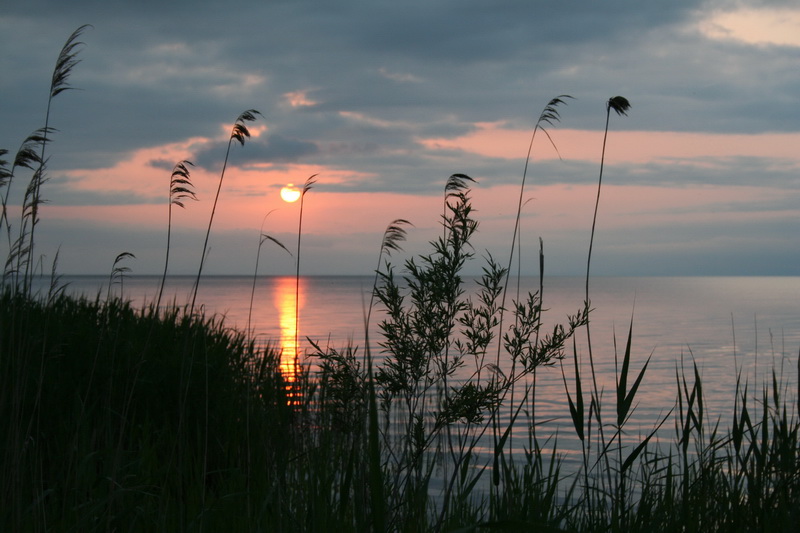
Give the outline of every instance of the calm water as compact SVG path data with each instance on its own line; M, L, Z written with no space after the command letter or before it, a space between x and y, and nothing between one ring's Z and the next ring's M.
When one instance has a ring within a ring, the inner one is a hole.
M786 385L786 394L793 399L798 391L797 367L800 348L800 277L647 277L597 278L591 281L592 316L591 329L599 385L607 391L604 397L609 420L613 410L614 364L614 340L622 354L632 316L634 367L636 372L652 353L652 358L640 390L635 425L647 429L676 403L676 368L683 360L690 378L692 360L696 361L703 380L707 412L712 421L721 415L725 427L730 417L738 368L750 384L759 383L773 368ZM302 277L301 282L299 320L295 320L295 277L262 277L257 280L252 311L251 327L260 340L278 342L287 353L294 351L295 327L299 334L301 355L310 348L306 338L339 347L351 342L362 347L364 335L364 311L368 305L372 277ZM553 419L536 430L543 437L559 429L559 451L576 450L561 373L557 366L543 369L537 376L536 420ZM198 299L208 312L224 315L226 324L243 329L247 326L253 277L207 277L202 279ZM575 313L583 306L584 282L581 278L555 277L545 280L544 296L546 328L564 319L567 313ZM156 299L159 277L131 277L112 289L139 304ZM108 278L64 276L70 293L106 294ZM190 277L169 277L164 298L185 305L194 279ZM588 383L588 355L584 330L575 338L587 387ZM522 278L523 291L538 289L538 278ZM565 367L569 389L575 388L571 360ZM672 436L674 424L668 421L661 433ZM522 425L514 433L522 439L528 429ZM379 307L372 313L373 324L382 317Z

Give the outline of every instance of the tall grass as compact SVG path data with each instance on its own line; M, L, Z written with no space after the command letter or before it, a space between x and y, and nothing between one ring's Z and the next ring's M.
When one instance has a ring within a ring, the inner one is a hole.
M0 407L2 411L2 507L0 529L6 531L192 530L245 522L246 502L250 502L251 515L263 503L257 494L267 494L285 444L291 436L288 425L292 415L286 404L277 351L271 349L257 350L242 334L232 333L217 319L192 320L173 307L160 315L153 305L137 310L120 300L76 300L62 295L45 304L4 288L0 313L0 367ZM215 378L206 384L202 374L190 371L189 359L198 367L206 365ZM261 442L260 454L243 454L248 442ZM203 436L206 425L214 437L206 448ZM208 418L202 407L210 397Z
M11 275L15 283L19 283L24 291L29 292L37 261L35 254L35 230L39 223L39 208L42 202L42 185L47 181L46 168L48 159L46 149L51 135L56 130L50 126L51 111L54 98L63 92L72 89L69 82L72 71L80 61L77 57L83 45L78 39L91 25L82 25L70 35L60 51L51 78L43 126L27 137L21 145L15 157L11 170L3 170L0 176L0 186L7 187L2 202L2 215L0 219L0 230L5 223L7 229L9 249L4 272L4 281ZM8 216L8 200L12 181L17 168L27 168L32 170L32 176L26 188L22 204L17 238L12 242L11 235L12 229ZM3 153L8 153L4 148Z

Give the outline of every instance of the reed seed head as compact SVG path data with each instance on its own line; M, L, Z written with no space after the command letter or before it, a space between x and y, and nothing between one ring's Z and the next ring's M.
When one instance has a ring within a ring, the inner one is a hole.
M607 103L607 109L610 113L611 110L615 111L618 115L623 116L627 116L627 111L631 108L631 104L625 97L621 96L616 96L609 99Z

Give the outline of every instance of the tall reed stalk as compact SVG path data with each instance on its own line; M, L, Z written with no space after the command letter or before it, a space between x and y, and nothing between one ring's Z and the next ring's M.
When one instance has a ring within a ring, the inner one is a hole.
M625 116L631 105L625 97L616 96L609 99L606 103L606 109L607 113L601 155L600 170L588 252L585 285L585 306L587 315L591 308L591 302L589 292L590 268L596 224L603 174L606 148L610 118L610 114L612 110L619 116ZM591 396L590 411L594 411L598 421L598 431L601 447L606 445L603 427L600 423L602 405L600 391L597 384L590 322L586 322L587 346L592 377L593 392ZM606 455L606 470L611 469Z
M274 210L272 210L265 215L259 233L259 240L253 278L253 282L251 291L246 331L248 335L252 335L251 324L253 306L254 302L254 298L259 267L259 263L262 247L265 242L270 241L278 246L292 256L292 254L280 241L264 232L264 224L267 218Z
M122 264L125 259L136 259L135 255L129 252L122 252L116 256L109 277L109 284L107 292L107 300L111 300L113 292L112 290L114 285L119 283L120 289L119 299L123 299L124 295L124 277L131 272L131 268Z
M499 321L498 328L502 333L506 306L508 287L511 275L515 250L518 246L518 241L521 230L520 226L524 195L529 165L533 152L533 147L536 135L540 131L546 136L560 158L560 153L546 126L553 126L560 121L560 113L558 107L566 104L567 100L572 99L570 95L562 94L550 100L545 106L539 116L531 134L529 145L525 160L515 216L515 220L505 277L503 284L502 296L499 311ZM503 449L500 445L501 437L498 432L499 426L495 421L493 431L494 446L498 450ZM498 337L495 365L499 366L503 346L502 337ZM514 412L514 383L511 388L511 399L510 412ZM521 265L517 273L518 279L516 299L520 300L519 287L519 278L521 274ZM518 253L521 261L521 242ZM538 299L541 303L541 293ZM535 402L535 397L531 400Z
M215 213L229 159L232 144L234 140L238 142L243 147L246 139L250 138L250 133L245 123L255 121L261 113L254 109L250 109L241 113L237 118L234 124L230 135L214 201L205 237L197 276L194 285L192 298L189 312L190 316L194 311L199 284L203 268L205 262L209 239Z
M316 174L309 177L304 184L301 191L300 200L300 205L298 221L298 229L296 255L295 286L295 360L293 363L296 371L297 358L299 357L299 308L300 304L299 300L300 290L300 258L303 214L305 194L311 190L316 181Z
M37 159L38 165L31 180L26 197L20 229L20 241L26 240L23 236L27 233L27 246L23 246L19 249L24 251L18 259L24 262L25 270L23 290L29 292L32 277L34 273L35 249L35 229L39 222L38 211L42 201L41 194L41 187L46 179L45 175L47 159L46 150L48 140L48 134L53 131L49 124L53 99L62 92L72 89L68 81L73 69L80 61L76 58L84 43L78 41L83 32L91 26L87 24L81 26L72 33L60 51L52 76L45 117L45 121L41 137L40 151Z
M566 105L567 100L574 98L570 95L562 94L550 100L543 109L532 131L525 161L523 171L516 211L514 228L512 234L512 240L510 248L508 264L507 268L510 276L513 263L514 251L520 230L521 214L523 203L526 182L529 164L533 153L533 147L537 132L541 131L547 138L559 157L561 158L559 151L546 126L554 127L561 119L558 107L562 105ZM508 284L506 280L504 291L504 303Z
M596 223L602 183L606 146L608 134L610 118L610 114L612 110L619 116L626 116L631 105L625 97L620 96L616 96L609 99L606 104L607 113L601 155L600 169L596 199L592 223L587 263L587 270L585 283L586 287L585 292L585 296L588 307L589 304L589 289L590 269Z
M192 162L188 160L183 160L175 165L172 172L169 187L169 191L167 236L164 271L163 273L156 302L156 310L160 307L167 275L168 271L171 241L172 219L172 206L175 205L181 208L185 208L184 200L197 200L190 177L189 166L193 166Z
M28 136L23 142L16 153L10 170L3 170L2 185L6 187L2 200L2 215L0 219L0 229L5 222L8 248L8 252L4 269L4 282L13 277L17 282L20 272L20 263L28 250L27 237L24 231L20 231L19 236L12 242L12 228L8 215L8 204L11 187L18 168L26 168L33 171L39 168L41 161L38 150L46 140L47 130L40 128Z
M393 252L402 250L401 243L405 241L407 237L407 231L406 226L413 226L413 224L405 219L396 219L387 226L384 232L379 251L378 259L370 295L370 300L365 315L365 332L367 335L365 339L365 350L369 351L370 347L368 338L371 321L371 314L374 306L381 264L384 257L389 258Z

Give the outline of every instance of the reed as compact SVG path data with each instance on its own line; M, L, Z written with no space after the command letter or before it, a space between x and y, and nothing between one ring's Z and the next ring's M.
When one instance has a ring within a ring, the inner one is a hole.
M592 254L595 230L601 190L605 158L605 153L609 127L610 118L610 114L612 110L619 116L626 116L631 105L625 97L620 96L616 96L609 99L606 103L606 111L607 113L601 154L600 169L599 177L591 231L587 261L586 288L586 295L587 307L589 304L589 286L591 259Z
M587 315L591 309L591 303L589 291L590 270L596 224L604 169L605 155L610 119L610 114L612 110L618 115L625 116L630 108L630 103L625 97L616 96L609 99L606 103L606 118L604 134L601 152L600 169L588 251L585 284L585 307ZM597 422L599 445L605 447L611 443L606 443L606 437L601 422L602 400L600 391L597 384L593 346L591 335L591 324L588 320L585 324L587 340L587 347L591 371L592 387L590 406L590 412L594 412ZM605 465L606 471L610 471L611 465L606 454L602 454Z
M211 230L222 186L230 155L231 147L234 140L238 142L243 147L246 139L250 138L250 133L246 125L246 123L255 121L260 114L257 110L251 109L243 112L238 116L232 128L227 147L213 204L206 233L196 280L193 289L193 293L191 303L189 310L190 314L194 312L199 285L206 257Z
M127 259L135 259L135 255L129 252L122 252L116 256L109 277L109 282L106 299L111 301L113 287L118 284L120 288L119 298L122 299L124 294L124 279L127 274L131 272L131 268L120 263Z
M0 217L0 229L5 225L8 250L3 279L7 282L13 277L13 282L18 283L19 262L24 252L25 243L24 234L20 236L12 243L12 226L9 220L8 207L10 193L17 170L21 168L26 168L32 171L40 166L40 156L37 150L45 140L46 131L42 128L29 135L23 142L15 154L12 165L8 169L8 162L0 159L0 187L5 187L5 192L2 199L2 213ZM1 154L8 154L7 150L3 149Z
M25 242L27 234L27 245L20 248L22 252L17 260L24 263L25 273L23 282L26 290L30 290L30 283L34 270L35 254L34 256L35 230L39 222L38 211L42 201L41 192L41 186L46 180L45 172L47 159L46 149L49 138L48 134L54 131L50 126L50 116L53 99L62 92L72 89L69 83L69 78L74 68L80 61L77 56L83 44L78 40L82 34L91 25L82 25L72 33L60 51L52 76L45 117L45 122L42 131L39 154L37 160L38 165L35 170L27 191L23 205L23 215L20 224L20 240Z
M70 35L60 51L52 74L45 115L45 124L26 138L16 153L11 169L7 169L7 160L0 163L0 188L6 187L2 200L2 213L0 217L0 229L5 225L7 233L8 250L3 279L4 284L13 277L13 283L20 284L22 290L29 291L31 280L35 270L35 229L39 222L38 210L42 202L41 187L46 181L47 145L54 130L49 124L53 99L62 92L72 89L68 81L74 68L80 61L77 57L83 45L78 39L91 25L82 25ZM21 208L18 236L12 241L12 226L9 220L8 211L9 194L16 171L21 168L26 168L32 171L32 176L25 190ZM0 156L9 152L3 149Z
M263 227L266 219L272 211L271 211L264 217L259 233L259 242L257 250L254 272L253 279L253 283L251 291L248 313L247 325L245 330L249 336L254 334L251 328L252 311L254 302L259 265L261 250L264 243L269 241L277 245L291 256L291 252L277 239L265 233Z
M173 205L177 206L181 208L185 208L184 201L189 200L197 201L197 197L192 185L189 167L194 165L190 160L183 160L175 165L171 174L169 186L167 235L164 270L159 288L158 296L156 300L156 308L159 308L162 299L164 287L168 271L171 241L172 221L172 209Z

